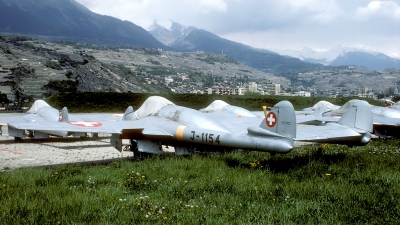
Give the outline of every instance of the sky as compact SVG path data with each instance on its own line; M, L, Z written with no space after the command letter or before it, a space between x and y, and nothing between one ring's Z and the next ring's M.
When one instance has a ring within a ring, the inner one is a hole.
M327 50L340 45L347 46L356 46L384 53L392 57L400 58L400 0L383 0L377 1L363 0L231 0L85 0L75 0L97 14L107 15L132 22L146 29L156 20L162 22L171 20L186 26L191 26L211 32L221 37L258 48L273 50L278 49L297 49L303 47L309 47L315 50Z

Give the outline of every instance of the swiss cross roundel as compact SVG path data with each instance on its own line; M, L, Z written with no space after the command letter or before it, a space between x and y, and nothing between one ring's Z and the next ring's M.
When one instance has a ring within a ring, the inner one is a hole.
M72 125L83 127L98 127L102 125L100 122L86 121L69 121L68 123Z
M277 118L275 113L274 112L270 112L267 114L266 121L266 125L269 127L273 127L275 126L277 122Z

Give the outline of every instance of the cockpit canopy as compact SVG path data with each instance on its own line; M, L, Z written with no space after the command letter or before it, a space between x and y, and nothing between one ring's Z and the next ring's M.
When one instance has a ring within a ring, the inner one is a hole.
M162 97L158 96L152 96L148 98L147 98L145 102L142 104L140 108L133 113L132 116L131 120L136 120L149 116L156 116L160 110L164 107L168 105L175 105L175 104L168 100Z
M312 108L313 109L319 108L322 107L326 110L328 111L338 108L337 106L327 101L319 101L319 102L315 104Z
M50 106L49 104L42 100L36 100L29 110L25 113L30 114L37 114L38 110L43 107Z
M212 112L223 111L224 107L229 105L229 104L221 100L216 100L212 102L209 106L204 109L204 112Z
M340 107L336 109L333 109L331 112L331 116L341 116L353 105L357 102L361 100L354 99L352 100L351 100L347 102L343 105Z

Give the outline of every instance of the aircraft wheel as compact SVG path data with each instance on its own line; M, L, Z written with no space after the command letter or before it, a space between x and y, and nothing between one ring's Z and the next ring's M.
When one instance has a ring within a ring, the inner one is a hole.
M17 143L21 143L22 142L22 138L20 137L14 137L14 142Z
M132 149L133 154L133 158L134 160L138 160L142 157L142 153L140 151L139 152L137 148L133 148L135 149Z
M130 149L133 153L133 159L136 160L140 159L141 155L141 153L138 149L137 142L132 140L131 141Z
M128 145L124 147L123 150L124 151L131 151L131 147L132 146Z

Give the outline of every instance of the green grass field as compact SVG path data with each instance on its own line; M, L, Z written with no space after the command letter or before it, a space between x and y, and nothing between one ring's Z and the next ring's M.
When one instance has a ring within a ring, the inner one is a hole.
M108 165L88 166L63 166L49 169L37 168L26 168L0 173L0 224L245 224L398 224L400 217L400 140L376 140L363 147L349 148L345 146L323 144L319 146L309 146L297 148L287 155L271 155L267 153L238 151L226 153L212 153L182 157L165 154L136 161L116 161Z

